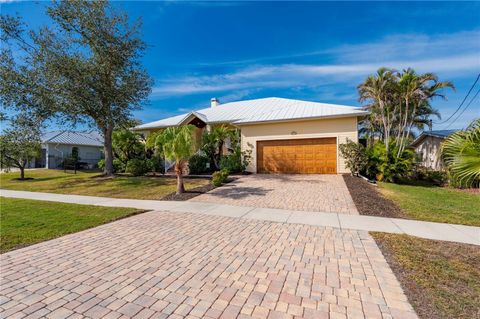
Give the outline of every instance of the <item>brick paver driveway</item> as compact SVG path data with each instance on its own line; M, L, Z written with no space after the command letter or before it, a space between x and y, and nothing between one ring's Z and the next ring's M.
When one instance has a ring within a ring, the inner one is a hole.
M371 237L366 232L334 230L328 228L182 213L150 212L1 255L2 281L0 303L0 317L59 318L129 318L294 318L416 318L415 314L406 299L397 281Z
M213 190L205 194L193 198L192 201L199 201L212 202L232 205L260 207L307 211L313 211L330 212L350 214L358 214L358 212L341 175L273 175L256 174L241 177L235 181Z

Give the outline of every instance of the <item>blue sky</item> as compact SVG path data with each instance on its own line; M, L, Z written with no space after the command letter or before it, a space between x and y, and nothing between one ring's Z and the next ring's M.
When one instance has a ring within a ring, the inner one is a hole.
M381 66L397 68L412 67L419 72L434 72L443 80L453 81L458 90L448 92L449 101L434 100L433 104L445 120L457 108L480 71L480 2L234 2L186 2L178 1L156 2L113 2L127 12L131 18L142 17L144 39L150 46L143 60L144 65L155 80L153 91L146 106L134 116L146 122L208 106L211 97L218 97L222 103L238 100L274 96L348 105L359 106L356 86L367 76ZM2 13L19 13L33 28L49 22L43 9L47 2L11 2L1 4ZM454 123L435 125L433 129L464 128L473 118L480 116L480 95ZM472 94L480 88L479 82Z

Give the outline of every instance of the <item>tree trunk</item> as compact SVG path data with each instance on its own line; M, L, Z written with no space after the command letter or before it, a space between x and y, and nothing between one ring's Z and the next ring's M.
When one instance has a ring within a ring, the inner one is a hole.
M179 160L177 160L175 164L175 171L177 178L177 189L176 194L181 194L185 192L184 184L183 181L182 162Z
M20 179L23 180L25 179L25 171L24 173L25 168L21 166L19 167L20 171Z
M104 131L104 154L105 160L104 175L109 176L113 176L114 172L113 165L113 155L112 140L112 136L113 128L111 127L107 127Z

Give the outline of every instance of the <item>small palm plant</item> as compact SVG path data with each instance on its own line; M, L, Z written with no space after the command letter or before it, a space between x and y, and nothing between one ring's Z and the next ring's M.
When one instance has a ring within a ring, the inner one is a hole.
M442 144L442 155L444 162L448 169L454 183L462 187L466 187L479 186L480 182L480 119L477 119L464 131L457 132L448 137Z
M195 127L191 124L186 126L174 127L170 127L164 130L157 138L156 142L158 147L162 148L165 158L171 160L175 160L175 171L177 178L177 187L176 194L180 194L185 192L185 189L183 181L183 174L189 159L196 151L196 142L193 133Z

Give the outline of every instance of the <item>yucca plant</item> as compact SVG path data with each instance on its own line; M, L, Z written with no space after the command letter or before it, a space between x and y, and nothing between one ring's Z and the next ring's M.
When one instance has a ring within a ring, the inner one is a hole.
M452 183L461 187L479 187L480 183L480 119L476 119L465 131L460 131L453 134L446 138L442 145L441 151L444 162L450 174L452 181Z

